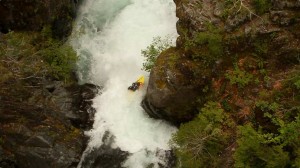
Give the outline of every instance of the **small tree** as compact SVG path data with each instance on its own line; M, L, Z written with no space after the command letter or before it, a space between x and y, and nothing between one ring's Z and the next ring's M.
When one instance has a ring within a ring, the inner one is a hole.
M214 102L208 102L200 110L198 117L192 121L181 125L179 131L175 134L173 136L171 143L174 147L178 158L178 167L190 168L211 167L220 167L221 161L219 157L224 145L225 141L224 131L222 131L222 124L225 120L225 116L223 110L218 103Z
M168 36L164 39L162 39L159 35L158 37L154 37L152 42L146 49L141 51L142 56L145 57L145 63L144 61L142 70L144 70L148 72L152 71L151 70L154 66L157 58L160 54L161 53L165 50L171 47L172 45L172 40Z

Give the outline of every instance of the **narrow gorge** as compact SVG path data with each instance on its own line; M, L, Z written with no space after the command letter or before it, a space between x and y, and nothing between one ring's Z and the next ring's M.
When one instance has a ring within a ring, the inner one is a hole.
M253 167L257 168L272 167L300 167L300 0L123 0L63 0L58 2L50 0L28 0L24 1L0 0L0 168L26 167L37 168L43 167L114 168L166 168L181 167L188 168L217 167L232 168ZM145 85L135 92L126 89L141 76L145 77Z

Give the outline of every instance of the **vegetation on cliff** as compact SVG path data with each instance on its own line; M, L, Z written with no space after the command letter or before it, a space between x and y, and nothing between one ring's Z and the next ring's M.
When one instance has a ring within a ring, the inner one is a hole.
M205 165L208 167L217 167L221 164L225 162L224 158L219 157L221 153L220 151L224 148L224 145L228 143L230 133L229 131L233 124L228 115L224 113L224 111L221 107L221 105L215 102L207 102L203 108L199 109L199 114L193 121L180 125L180 131L176 134L174 136L171 143L176 149L176 154L179 158L181 167L199 167L199 165Z
M144 61L142 70L144 70L148 72L150 72L153 67L154 66L158 56L159 56L159 54L168 48L172 46L172 42L169 37L163 38L162 39L159 35L158 37L153 38L153 40L151 44L145 49L141 51L142 56L145 58L145 63Z
M151 85L150 90L147 94L147 98L155 94L156 98L161 98L161 102L166 102L165 99L171 99L166 103L160 105L159 113L181 116L177 113L186 114L186 111L168 110L174 106L181 110L181 103L172 104L173 94L184 95L181 102L191 97L189 92L183 91L183 83L177 82L183 79L188 79L184 86L196 88L197 98L194 98L195 103L190 105L190 109L196 109L197 114L192 121L181 124L178 131L174 136L171 142L178 160L177 166L186 168L207 167L300 167L300 76L300 36L299 32L300 22L299 3L295 1L243 0L231 0L210 2L206 1L192 2L176 0L178 20L177 29L180 36L177 41L177 47L163 52L157 60L167 60L170 54L180 56L173 62L175 66L171 67L165 62L157 61L149 80L151 81L161 81L160 85ZM154 110L158 100L147 99ZM169 73L157 73L158 69ZM159 86L164 85L163 91ZM169 78L161 82L162 78ZM161 92L155 92L156 88Z
M69 80L71 77L71 72L74 68L77 58L76 54L71 47L58 40L51 38L51 28L44 28L41 33L35 32L10 32L2 36L0 52L1 62L1 70L3 71L3 75L1 81L12 79L27 79L31 78L38 79L49 77L50 78L54 78L58 80Z

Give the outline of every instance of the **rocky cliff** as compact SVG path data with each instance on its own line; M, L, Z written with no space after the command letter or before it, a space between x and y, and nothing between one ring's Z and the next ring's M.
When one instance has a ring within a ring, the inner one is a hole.
M24 167L38 168L43 167L77 167L86 144L86 140L83 134L84 130L90 129L93 122L94 109L91 107L93 99L98 92L98 87L90 84L78 85L74 74L74 65L77 59L75 53L70 46L64 43L71 31L73 22L76 15L76 10L79 2L66 0L60 1L53 1L49 0L41 1L29 0L23 1L1 0L0 5L0 46L0 165L1 168Z
M80 160L83 151L85 147L85 140L82 129L90 128L92 122L88 120L92 118L87 115L93 115L93 110L91 107L91 100L97 92L97 87L88 84L81 86L74 85L69 87L64 87L63 82L57 81L45 81L44 87L31 88L27 88L26 91L20 89L21 86L13 86L10 91L2 92L5 88L10 88L2 84L1 94L0 117L1 124L0 125L0 146L0 167L59 167L76 167Z
M160 54L150 74L149 84L143 106L150 116L167 120L179 125L179 131L172 137L178 165L185 167L300 167L300 142L299 144L300 132L300 5L299 0L228 0L224 1L196 0L175 0L178 20L177 25L178 37L176 47L166 50Z
M235 77L242 82L251 83L253 93L264 84L259 82L263 75L258 72L263 69L268 71L270 80L269 88L279 79L275 76L289 71L298 66L299 62L300 44L300 2L296 0L276 0L272 1L264 0L236 0L220 1L198 0L187 1L181 0L175 0L176 6L176 14L179 19L177 23L177 30L179 35L176 47L163 52L158 58L155 66L151 71L148 89L143 105L146 110L151 116L165 119L177 123L184 122L192 119L198 113L196 108L213 97L219 99L226 92L227 96L238 96L231 93L234 91L228 89L229 82L237 84L240 81L233 81ZM247 76L248 72L253 81L247 81ZM238 69L242 72L238 75Z

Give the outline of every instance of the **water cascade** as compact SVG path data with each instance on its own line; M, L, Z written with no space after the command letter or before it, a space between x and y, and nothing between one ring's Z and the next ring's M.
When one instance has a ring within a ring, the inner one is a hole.
M81 82L90 82L103 87L100 94L94 99L93 105L96 110L95 121L92 129L85 134L89 137L88 145L83 155L79 167L86 167L88 156L96 150L104 150L100 147L107 144L113 149L119 149L127 153L126 158L121 162L122 167L137 168L144 168L148 166L159 167L166 167L166 151L170 150L168 143L172 133L176 132L176 128L163 121L150 118L141 108L140 103L146 91L147 84L140 90L136 92L130 92L126 88L140 76L143 75L148 78L149 74L141 70L144 59L141 55L141 50L146 48L152 42L153 38L159 36L164 37L168 35L175 41L177 36L176 29L175 3L171 0L86 0L81 9L71 40L73 46L80 58L78 66L78 72ZM109 144L105 139L110 136Z

